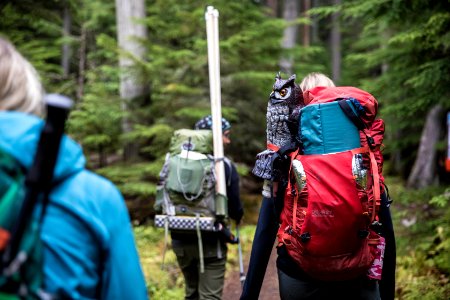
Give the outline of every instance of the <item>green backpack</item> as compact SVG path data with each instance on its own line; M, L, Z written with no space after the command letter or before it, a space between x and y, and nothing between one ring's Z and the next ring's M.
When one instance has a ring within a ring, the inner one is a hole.
M224 231L227 226L227 197L216 192L215 160L212 155L213 149L213 138L211 130L200 130L180 129L175 132L171 140L170 151L166 156L166 160L160 175L160 183L157 188L157 193L155 205L155 209L159 214L155 215L155 226L165 228L165 245L163 253L163 264L168 241L168 230L197 232L200 263L200 272L204 273L204 265L202 239L200 231ZM229 160L224 158L225 164L232 164Z
M155 209L162 214L155 216L155 223L157 227L167 227L172 230L199 230L214 231L214 224L218 215L226 217L226 200L217 195L215 189L216 182L214 160L212 153L212 130L200 130L180 129L175 132L171 140L170 151L166 157L166 162L160 175L162 184L158 187Z
M43 282L43 267L42 244L40 238L40 226L37 220L30 223L25 230L19 249L19 254L12 263L7 264L3 261L3 255L11 238L13 228L19 217L20 210L24 202L26 190L25 185L25 175L22 167L15 158L0 149L0 256L2 259L0 262L0 300L15 299L38 299L43 298L43 293L40 289Z

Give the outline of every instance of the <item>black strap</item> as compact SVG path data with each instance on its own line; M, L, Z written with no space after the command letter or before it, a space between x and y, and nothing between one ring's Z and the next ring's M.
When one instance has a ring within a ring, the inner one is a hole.
M25 184L27 189L24 201L19 213L18 221L15 225L12 230L11 240L1 258L1 266L7 266L14 260L20 249L19 248L24 234L38 201L42 198L42 212L44 212L48 199L48 195L52 186L53 175L57 159L66 121L73 102L67 97L55 94L46 95L47 109L47 116L46 121L40 135L36 151L33 162L27 174ZM40 220L42 222L43 213Z
M294 151L299 148L300 145L296 142L298 141L293 141L288 143L287 143L281 147L279 149L272 157L272 163L277 158L286 159L284 160L288 159L287 154L288 154Z
M354 111L346 99L342 99L344 100L338 100L338 103L340 107L344 113L354 124L359 130L363 130L368 128L366 126L365 124L361 119Z
M338 103L340 107L346 116L352 121L354 125L366 135L369 147L373 149L375 147L375 143L373 137L372 137L366 133L365 129L368 129L366 125L357 114L353 110L348 102L349 100L344 99L342 100L338 100Z
M284 195L288 180L290 179L283 175L289 174L288 170L290 166L290 158L289 153L293 152L299 148L299 144L295 141L286 144L281 147L272 157L271 164L272 168L271 189L271 196L273 204L274 213L278 220L284 205ZM274 196L273 189L273 183L276 176L278 181L278 187L277 194L278 195Z

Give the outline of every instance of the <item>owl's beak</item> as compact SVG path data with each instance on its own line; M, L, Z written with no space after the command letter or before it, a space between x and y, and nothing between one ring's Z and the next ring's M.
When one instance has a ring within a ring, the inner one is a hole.
M276 98L275 97L275 91L272 91L269 96L269 100L272 105L277 104L282 102L284 101Z
M285 101L278 99L270 99L270 103L272 103L272 105L282 103Z

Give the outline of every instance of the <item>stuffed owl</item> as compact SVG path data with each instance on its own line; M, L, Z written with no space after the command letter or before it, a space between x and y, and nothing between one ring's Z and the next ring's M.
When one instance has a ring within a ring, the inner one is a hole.
M288 143L294 142L298 129L298 117L300 109L304 106L302 92L299 86L295 83L296 75L292 75L286 80L281 78L280 73L278 73L275 78L271 94L270 92L266 116L267 126L266 130L267 138L267 149L257 155L255 166L252 172L257 176L267 180L278 180L272 177L272 156L277 150Z
M295 83L296 75L294 74L290 76L287 80L282 79L279 72L275 78L275 81L269 99L266 117L267 121L267 143L280 147L292 141L296 133L295 131L291 133L289 129L296 131L298 123L297 119L300 108L304 106L303 101L302 92L299 86Z

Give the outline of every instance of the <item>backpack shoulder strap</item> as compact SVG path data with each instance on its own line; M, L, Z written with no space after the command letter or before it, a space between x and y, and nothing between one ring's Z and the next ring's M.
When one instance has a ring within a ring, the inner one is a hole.
M41 222L48 199L48 195L52 187L53 175L57 160L61 141L64 131L65 123L73 103L69 98L59 95L51 94L46 96L47 108L47 117L43 128L40 134L34 159L32 164L26 175L25 184L27 189L23 203L18 214L18 220L11 232L11 239L3 255L2 261L7 265L11 264L18 254L20 245L25 232L40 196L43 195L43 199L40 220Z
M338 100L338 103L340 107L344 113L354 124L359 130L363 130L367 128L366 127L364 123L355 112L351 107L347 100L345 99L341 99L343 100Z
M368 129L366 125L356 113L352 107L350 105L347 99L342 99L337 101L344 114L353 122L356 127L366 135L368 144L370 148L371 147L375 144L373 137L369 134L367 133Z
M228 166L229 171L228 178L226 178L226 185L229 186L231 185L232 173L232 163L230 159L226 157L223 158L224 163Z

